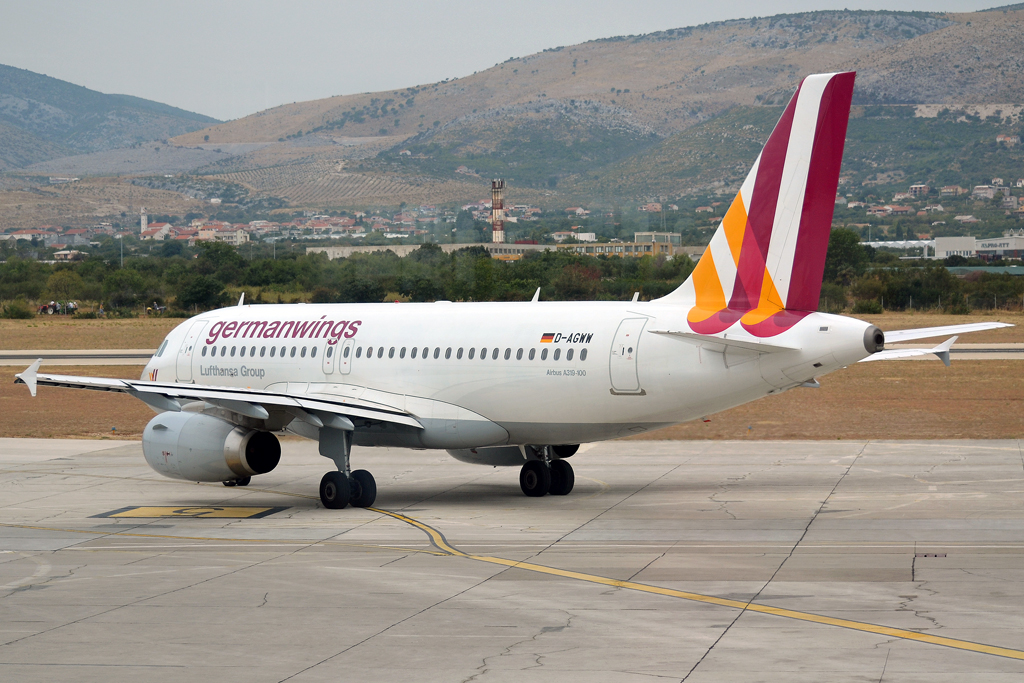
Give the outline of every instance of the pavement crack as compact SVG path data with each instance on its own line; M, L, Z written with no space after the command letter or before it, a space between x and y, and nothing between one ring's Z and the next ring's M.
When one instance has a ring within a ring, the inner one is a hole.
M571 626L572 622L576 615L569 613L565 624L557 627L544 626L533 635L506 646L501 652L484 657L480 666L476 668L476 673L462 680L461 683L470 683L490 671L489 664L491 660L498 659L513 654L513 650L526 643L536 642L539 637L547 633L555 633L563 631ZM543 660L546 654L534 653L534 664L523 668L522 670L540 668L544 667ZM570 651L577 648L568 648L561 650L546 653L551 654Z

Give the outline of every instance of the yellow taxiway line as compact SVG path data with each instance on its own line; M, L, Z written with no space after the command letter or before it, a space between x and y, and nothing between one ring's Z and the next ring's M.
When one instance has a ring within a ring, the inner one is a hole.
M440 532L424 523L396 512L375 508L368 509L409 524L425 532L438 550L452 555L492 564L597 584L687 600L747 611L843 628L890 637L1020 660L1024 660L1024 651L927 634L909 630L825 616L817 614L695 593L545 566L532 563L487 556L475 555L463 552L451 545Z

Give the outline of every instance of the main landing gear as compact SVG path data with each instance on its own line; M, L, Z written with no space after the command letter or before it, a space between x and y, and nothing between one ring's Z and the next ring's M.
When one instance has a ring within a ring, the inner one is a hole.
M372 474L365 470L350 471L351 440L352 432L327 428L321 428L320 433L319 446L320 454L335 461L339 470L329 472L323 476L320 485L320 499L326 509L342 509L349 505L356 507L369 507L373 505L376 495L376 484Z
M567 495L573 488L575 479L573 469L569 463L560 459L555 460L543 459L541 460L529 460L523 465L520 475L520 485L524 494L530 497L541 497L547 494L556 495Z

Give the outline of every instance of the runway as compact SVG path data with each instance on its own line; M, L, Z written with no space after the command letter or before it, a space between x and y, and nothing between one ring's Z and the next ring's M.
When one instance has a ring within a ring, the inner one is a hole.
M637 681L658 677L691 681L1017 681L1024 672L1024 458L1019 441L899 442L611 442L583 448L573 459L578 484L570 496L527 499L518 491L517 470L473 467L431 451L360 449L353 464L374 471L379 487L377 510L322 510L315 489L328 463L310 442L287 441L282 466L243 489L164 480L145 467L138 442L0 440L0 675L5 680L214 680Z

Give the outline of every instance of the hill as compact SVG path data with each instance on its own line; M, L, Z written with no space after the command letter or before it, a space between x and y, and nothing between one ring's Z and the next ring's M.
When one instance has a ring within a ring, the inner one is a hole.
M465 173L507 177L514 187L583 195L642 195L736 183L762 144L780 106L808 72L857 69L856 105L932 105L931 117L940 109L992 105L1004 112L1024 100L1024 9L1017 6L970 14L906 12L827 11L740 20L599 40L513 59L468 77L384 92L357 94L283 106L175 138L174 144L259 143L266 145L257 152L221 161L201 172L257 175L260 192L310 196L296 189L296 166L310 160L327 169L333 161L352 170L352 159L360 159L358 172L366 176L384 175L466 181ZM359 195L320 194L321 202L358 203ZM324 184L326 176L311 165L301 182ZM350 141L374 140L359 155Z
M108 95L60 80L15 67L0 65L0 168L15 168L63 156L125 147L145 141L165 139L216 123L215 119L156 102L125 95Z

